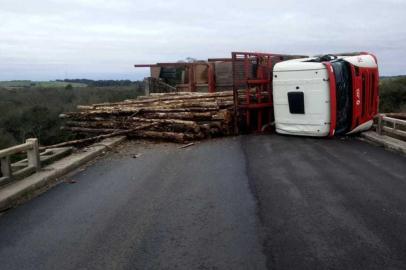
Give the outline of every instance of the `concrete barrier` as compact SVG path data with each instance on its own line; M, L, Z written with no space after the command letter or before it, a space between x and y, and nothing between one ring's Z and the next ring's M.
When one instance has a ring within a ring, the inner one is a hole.
M365 139L369 142L382 146L387 149L406 155L406 142L386 135L381 135L378 133L374 131L369 131L361 133L361 137Z
M80 151L44 167L43 169L32 175L21 180L10 183L2 188L0 188L0 212L15 206L40 194L48 189L58 183L58 179L97 157L113 147L124 141L127 137L121 136L106 139L89 147L84 151Z
M14 146L6 149L0 150L0 154L1 172L2 177L0 179L0 185L7 184L13 180L13 172L11 166L10 156L16 154L23 152L27 152L28 166L22 170L27 173L35 172L39 171L41 167L39 153L38 139L34 138L26 139L26 143Z

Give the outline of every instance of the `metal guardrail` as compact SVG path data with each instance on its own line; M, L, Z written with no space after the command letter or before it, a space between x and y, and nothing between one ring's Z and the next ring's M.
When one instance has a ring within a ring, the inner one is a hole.
M402 138L402 140L406 140L406 120L403 120L386 116L385 114L379 114L377 118L377 127L376 129L379 134L387 133L389 135L394 135L398 137Z
M1 170L0 185L10 182L13 178L13 173L10 160L10 156L16 154L23 152L27 152L28 167L24 168L23 171L39 171L41 166L40 163L39 148L38 143L38 139L34 138L25 140L27 141L23 144L14 146L6 149L0 150L0 158Z

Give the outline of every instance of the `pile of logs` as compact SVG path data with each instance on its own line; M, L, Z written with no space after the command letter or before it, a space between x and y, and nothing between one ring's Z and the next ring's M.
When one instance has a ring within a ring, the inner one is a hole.
M233 131L233 112L234 104L232 91L212 93L192 93L188 92L166 93L156 93L149 96L141 96L134 100L126 100L122 102L95 104L88 106L78 106L78 112L72 112L59 115L66 120L62 129L81 134L91 134L105 137L111 134L125 134L131 137L154 139L160 139L178 142L182 142L202 139L210 137L230 135Z

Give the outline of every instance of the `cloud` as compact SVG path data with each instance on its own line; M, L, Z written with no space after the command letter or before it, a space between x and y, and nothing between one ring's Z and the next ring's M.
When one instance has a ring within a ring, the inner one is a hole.
M139 79L146 75L147 70L136 70L131 66L136 63L149 63L180 60L189 57L204 59L210 57L228 57L232 51L254 51L301 54L314 54L345 51L370 51L377 54L380 64L380 72L385 75L406 74L406 70L404 45L406 41L405 19L406 2L398 0L354 1L345 0L339 1L279 1L269 0L244 1L240 0L228 1L211 0L201 1L160 0L148 1L65 0L21 1L0 0L0 79L22 79L45 80L67 77L86 77L99 79L120 78Z

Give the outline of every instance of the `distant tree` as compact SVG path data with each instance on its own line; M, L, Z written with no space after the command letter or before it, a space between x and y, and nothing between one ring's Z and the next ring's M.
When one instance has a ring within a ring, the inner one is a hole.
M186 62L191 63L197 62L197 59L191 57L187 57L186 60Z
M72 90L73 88L71 84L69 84L65 86L65 89L68 90Z

